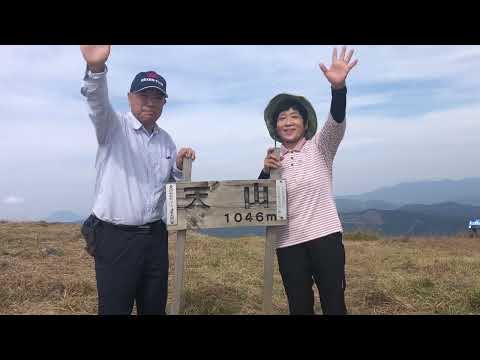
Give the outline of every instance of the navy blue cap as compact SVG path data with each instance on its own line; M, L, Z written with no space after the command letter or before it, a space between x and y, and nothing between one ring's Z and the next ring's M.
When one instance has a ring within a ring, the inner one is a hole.
M148 88L153 88L157 89L163 93L167 98L168 96L166 90L166 80L161 76L154 71L148 71L146 72L141 72L137 74L132 82L130 90L131 93L139 92Z

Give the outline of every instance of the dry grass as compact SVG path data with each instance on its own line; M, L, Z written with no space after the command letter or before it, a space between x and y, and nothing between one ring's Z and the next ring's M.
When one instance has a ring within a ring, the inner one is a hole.
M375 234L354 233L345 235L345 244L347 255L347 306L351 314L480 314L480 239L465 236L428 238L409 237L385 238ZM81 237L79 225L32 223L16 223L0 222L0 314L96 314L96 289L92 258L83 250L84 242ZM257 237L249 237L238 239L221 239L189 232L186 245L185 294L185 314L260 314L262 305L263 265L264 239ZM288 309L280 276L277 269L275 275L273 305L275 314L288 314ZM174 235L170 242L170 301L172 292L174 261ZM316 292L316 310L321 312Z

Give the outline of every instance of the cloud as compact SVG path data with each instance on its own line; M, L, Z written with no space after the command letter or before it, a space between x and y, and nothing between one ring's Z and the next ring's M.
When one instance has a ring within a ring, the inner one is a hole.
M406 117L400 121L394 117L376 117L351 115L348 120L346 133L335 160L334 184L337 194L349 194L370 191L382 186L394 185L401 182L448 178L455 179L480 176L479 171L472 160L478 145L478 117L480 105L469 105L441 111L432 111L421 116Z
M25 202L24 198L16 196L11 195L6 197L2 200L2 203L8 205L12 205L21 204Z
M480 107L476 106L477 87L480 82L480 46L355 46L359 63L348 79L347 132L335 159L335 191L340 194L361 192L403 181L441 177L452 178L480 176L478 168L472 167L471 158L478 145L476 127ZM171 134L178 147L191 146L197 151L198 157L193 166L192 178L196 180L249 179L257 176L262 166L266 149L274 144L267 132L263 118L263 110L270 99L280 91L305 95L316 108L320 126L324 122L330 106L330 88L318 66L321 61L330 64L332 46L246 46L112 46L108 77L110 98L116 110L128 111L126 95L133 77L139 71L150 69L159 71L168 81L169 100L159 124ZM0 89L0 125L0 161L4 176L0 177L0 189L6 194L20 194L29 201L15 216L41 218L58 209L68 209L80 214L87 214L92 204L97 144L84 99L80 94L85 65L78 46L1 46L0 51L0 79L6 86ZM20 207L0 206L0 217L4 217Z

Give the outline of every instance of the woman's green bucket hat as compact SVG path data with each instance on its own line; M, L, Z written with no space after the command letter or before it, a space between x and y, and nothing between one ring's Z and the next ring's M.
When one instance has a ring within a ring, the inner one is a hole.
M310 103L305 97L288 94L284 93L278 95L271 99L264 112L264 118L269 132L271 137L275 140L281 142L282 141L276 132L276 119L274 119L274 115L279 105L285 101L290 100L298 103L304 107L307 113L307 117L306 122L307 130L305 136L307 140L311 139L315 135L317 128L317 119L315 111Z

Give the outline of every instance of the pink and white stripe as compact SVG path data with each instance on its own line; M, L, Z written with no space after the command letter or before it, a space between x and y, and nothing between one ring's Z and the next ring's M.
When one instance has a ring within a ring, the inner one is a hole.
M330 114L321 131L317 132L313 138L309 140L302 139L292 151L281 145L281 154L283 158L280 173L282 179L286 180L287 186L288 208L288 225L280 226L277 247L281 248L309 241L339 231L343 231L335 204L332 185L332 166L335 155L345 132L346 120L341 123L337 123Z

